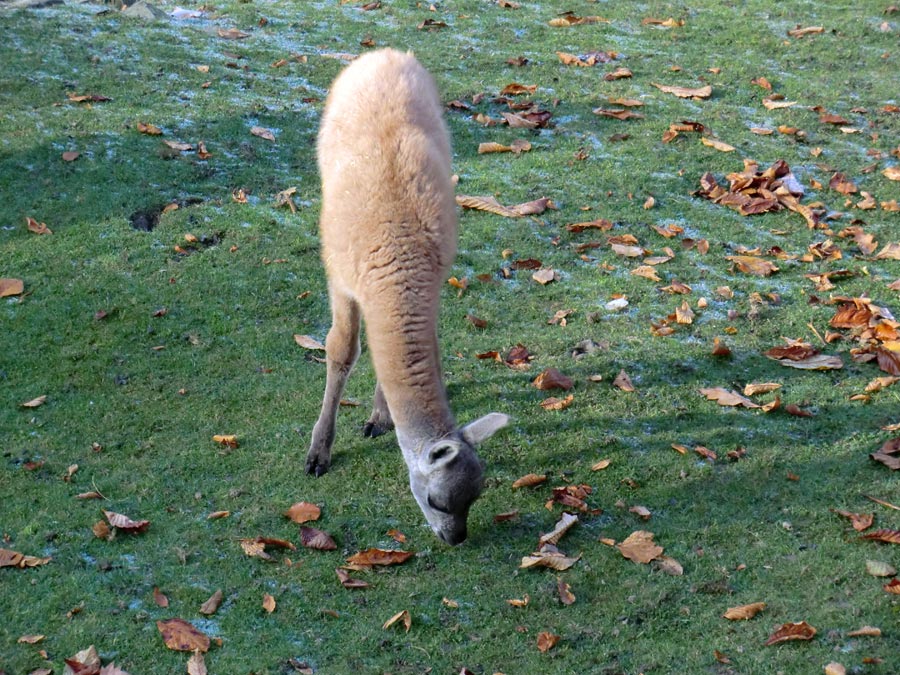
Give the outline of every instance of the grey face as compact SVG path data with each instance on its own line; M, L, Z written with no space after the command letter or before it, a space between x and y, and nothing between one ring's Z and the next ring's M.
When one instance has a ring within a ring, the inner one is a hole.
M411 486L414 495L431 528L440 539L451 545L461 544L467 538L467 519L470 507L481 493L483 481L482 465L473 447L459 436L440 440L424 450L421 459L418 475L411 475Z
M467 538L467 519L470 508L480 495L483 484L483 466L474 448L507 424L510 420L505 414L491 413L461 428L453 433L426 446L419 453L409 451L402 435L398 435L409 467L410 483L414 497L435 534L443 541L451 545L458 545Z

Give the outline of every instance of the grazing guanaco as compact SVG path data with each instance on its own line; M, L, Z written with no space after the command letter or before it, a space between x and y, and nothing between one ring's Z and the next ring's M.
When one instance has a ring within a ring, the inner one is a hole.
M362 431L372 438L394 428L408 470L412 493L436 536L453 546L466 540L468 511L482 490L483 468L474 448L508 423L508 416L494 412L458 429L442 381L437 331L440 289L456 254L457 220L451 175L450 144L437 89L430 75L411 54L385 49L362 55L337 77L327 98L318 138L318 161L322 183L320 230L322 257L327 274L333 322L326 341L327 379L321 412L313 430L305 471L320 476L329 469L338 405L348 376L359 355L360 324L363 319L377 380L373 411Z

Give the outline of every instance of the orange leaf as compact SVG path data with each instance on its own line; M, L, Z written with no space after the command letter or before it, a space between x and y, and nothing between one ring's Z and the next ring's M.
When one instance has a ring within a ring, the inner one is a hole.
M560 579L558 579L557 588L560 600L562 604L568 606L574 604L576 598L572 592L569 584Z
M670 93L682 98L707 98L711 96L712 92L711 84L698 88L688 88L677 86L673 86L663 85L651 82L651 85L666 93Z
M731 620L748 620L752 618L766 607L766 603L762 602L758 602L730 608L723 615L724 618Z
M52 234L52 232L45 223L40 223L33 218L26 216L27 227L29 231L38 235Z
M314 338L307 335L294 334L294 339L297 344L303 348L311 350L318 350L325 351L325 345Z
M793 640L811 640L817 633L816 629L805 622L806 621L786 623L779 627L765 642L767 646Z
M714 387L712 388L704 388L700 389L700 393L704 395L708 400L716 401L720 406L733 407L742 406L748 408L759 408L760 406L749 399L731 390L727 390L721 387Z
M349 589L358 589L367 588L370 586L367 582L360 580L351 578L349 574L345 569L337 568L335 571L342 586Z
M211 615L215 613L219 607L224 596L222 590L216 590L211 597L203 603L199 609L199 613L207 615Z
M211 639L185 620L178 618L174 618L166 621L157 621L156 625L162 636L167 647L172 650L192 652L198 650L204 653L208 651Z
M633 561L646 564L662 555L664 549L653 541L653 533L646 531L639 530L634 532L623 541L618 544L617 547L623 556Z
M757 257L745 255L737 255L733 256L726 256L726 259L732 261L740 272L756 276L766 277L779 270L779 268L769 261Z
M571 394L562 399L554 397L550 397L540 402L540 406L546 410L551 411L560 411L569 407L574 402L574 395Z
M634 392L635 388L630 378L624 370L621 370L614 380L612 384L622 390L628 392Z
M262 605L263 609L268 613L272 613L276 608L276 601L274 597L270 594L266 593L263 598Z
M540 652L545 653L554 647L558 643L561 638L559 635L556 635L549 632L540 632L537 638L537 647Z
M199 651L195 651L189 659L187 663L187 671L188 675L207 675L207 670L203 654ZM101 675L105 675L102 672Z
M42 395L29 401L20 404L21 407L30 408L36 408L44 404L47 399L47 395Z
M456 195L456 201L463 209L480 210L487 211L504 217L515 218L521 217L521 214L510 208L506 207L501 204L492 196L480 196Z
M408 610L404 610L399 612L386 621L383 625L383 629L387 629L401 620L406 632L409 632L412 624L411 616Z
M514 481L512 485L512 489L517 489L523 487L532 487L545 482L547 478L546 475L541 475L530 473Z
M111 526L126 532L134 534L144 532L150 525L150 520L145 520L135 521L122 514L104 510L103 512Z
M362 567L381 566L400 564L404 562L414 555L414 553L400 550L387 550L371 548L366 550L359 552L347 558L349 564Z
M283 514L294 522L300 524L311 521L318 520L321 514L321 509L316 505L305 501L301 501L294 504Z
M24 284L22 280L13 278L0 278L0 298L5 297L19 295L24 292Z
M269 129L262 127L258 126L254 126L250 128L250 133L255 136L259 137L272 142L276 140L273 132Z
M874 514L872 513L865 514L855 513L837 509L830 509L837 515L847 518L851 521L851 524L856 531L863 531L871 527L874 521Z
M154 587L153 592L153 597L154 603L158 606L162 608L167 608L169 604L169 601L166 595L160 591L157 587Z

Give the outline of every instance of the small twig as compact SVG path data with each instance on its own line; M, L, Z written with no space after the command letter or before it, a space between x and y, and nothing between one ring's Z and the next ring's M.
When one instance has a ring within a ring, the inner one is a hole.
M900 511L900 507L890 503L868 495L862 495L872 501L886 507L891 509Z
M813 322L809 322L807 325L823 344L827 345L827 343L812 323Z

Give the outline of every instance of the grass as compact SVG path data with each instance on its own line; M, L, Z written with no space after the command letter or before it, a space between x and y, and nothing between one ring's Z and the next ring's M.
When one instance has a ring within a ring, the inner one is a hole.
M880 111L897 100L897 19L884 2L610 3L525 2L514 11L483 0L426 3L386 1L373 12L337 2L218 2L201 20L144 22L90 3L0 13L0 276L23 279L26 295L0 300L0 533L4 547L54 559L36 570L0 569L0 669L12 675L52 666L90 645L131 673L178 673L187 656L165 649L154 622L178 615L219 639L206 658L212 673L289 673L301 662L320 673L495 673L814 673L836 660L855 673L899 672L898 601L865 571L865 560L900 561L895 547L865 542L830 508L876 513L875 527L899 528L900 516L865 499L866 494L897 502L897 478L866 456L892 435L880 428L899 421L900 393L888 387L865 403L848 400L882 372L849 358L849 341L823 347L809 325L823 334L835 309L803 274L850 269L831 295L868 296L897 313L899 262L863 256L851 241L808 228L800 216L785 212L747 218L694 196L701 174L739 171L742 158L787 161L814 200L841 214L830 224L835 234L858 218L882 245L897 240L898 213L850 208L834 190L809 188L840 170L881 201L900 198L900 187L880 174L897 160L900 115ZM313 144L327 86L344 64L327 54L362 51L365 40L415 50L448 101L488 93L471 111L448 110L460 194L494 194L507 205L550 196L559 209L518 221L478 212L463 212L456 275L471 280L464 295L448 285L442 299L441 333L446 385L460 422L499 409L515 422L483 448L488 487L471 514L469 543L450 549L432 537L412 499L393 434L371 441L360 436L375 378L363 358L346 394L362 406L342 408L333 470L317 481L301 473L324 382L324 367L293 344L295 332L324 338L330 320L315 234L319 197ZM561 514L544 508L552 487L570 482L592 485L591 508L559 546L582 560L566 573L517 569ZM247 558L237 542L244 537L300 538L281 512L300 499L322 505L321 527L335 536L338 551L289 553L293 566ZM618 257L606 245L577 256L571 246L607 235L568 232L564 225L602 217L655 253L671 245L676 258L658 268L662 284L629 274L640 262ZM510 81L539 85L534 100L554 113L554 127L534 132L475 124L472 111L498 117L504 107L491 99ZM388 529L402 529L416 556L404 565L368 574L369 590L345 591L333 574L346 556L370 546L393 547ZM781 381L781 397L816 414L811 418L720 407L698 395L700 387L738 388L751 381ZM778 261L780 273L763 279L734 272L725 258L741 246L800 253L830 237L843 249L844 259L817 263ZM845 359L840 371L806 372L785 368L761 355L783 337L804 338ZM684 567L683 577L631 562L597 539L621 539L644 528ZM545 367L557 367L576 381L571 408L547 413L530 381ZM667 338L649 331L686 299L657 290L675 279L691 285L696 319ZM146 534L101 540L90 532L102 507L153 522ZM662 132L683 118L701 122L738 151L721 154L688 134L664 145ZM505 249L558 270L560 281L540 287L522 270L502 279ZM474 355L523 343L536 357L528 372L517 371ZM590 112L617 96L642 98L644 119L619 122ZM813 641L763 646L776 625L804 619L819 630ZM618 51L619 61L590 68L563 67L553 52L583 53L598 49ZM660 236L650 226L673 223L711 244L705 256ZM535 147L521 156L476 154L478 143L523 137ZM752 79L762 76L797 107L768 112ZM714 86L709 101L681 100L649 83ZM565 9L611 22L555 29L547 21ZM726 607L766 601L764 613L745 623L720 618ZM133 229L132 216L174 203L150 232ZM816 105L849 118L854 135L819 123ZM206 143L211 158L166 149L161 139ZM671 443L706 446L720 455L715 463L672 451ZM549 475L544 486L512 492L510 482L529 471ZM226 598L216 615L203 618L198 606L220 587ZM806 135L755 135L750 127L798 126ZM275 206L275 193L294 186L297 214ZM406 608L413 628L382 630L383 621ZM585 338L609 346L575 361L570 353ZM535 641L542 630L562 636L556 648L540 654ZM34 236L23 226L26 215L48 224L53 235ZM634 71L631 79L603 81L602 74L622 65ZM623 369L637 389L626 393L609 385ZM798 24L826 28L800 40L786 35ZM70 103L66 93L107 95L106 102ZM881 639L846 635L865 624L882 628ZM557 580L571 584L575 605L559 603ZM732 348L729 360L710 356L715 336ZM641 24L644 17L685 20L673 28ZM574 309L564 328L546 323L560 309ZM240 448L223 448L209 439L236 433ZM250 135L254 124L275 130L275 143ZM620 314L603 308L618 293L630 304ZM215 32L237 27L250 37L228 42ZM625 508L638 503L653 511L646 523ZM73 498L94 488L107 497L102 503ZM140 134L137 122L156 124L163 137ZM418 30L427 17L448 23L445 29ZM18 405L44 393L48 403L32 410ZM169 596L167 610L152 602L154 586ZM265 592L279 602L272 615L260 607ZM38 646L16 642L23 634L46 635ZM480 331L463 318L467 312L489 321ZM515 509L519 517L498 525L492 516ZM748 451L739 462L723 459L737 445ZM520 54L531 61L524 69L505 64ZM600 457L612 460L604 472L589 470ZM527 595L528 607L514 608L505 601ZM206 520L215 510L230 510L228 519ZM725 284L735 292L729 301L715 293Z

